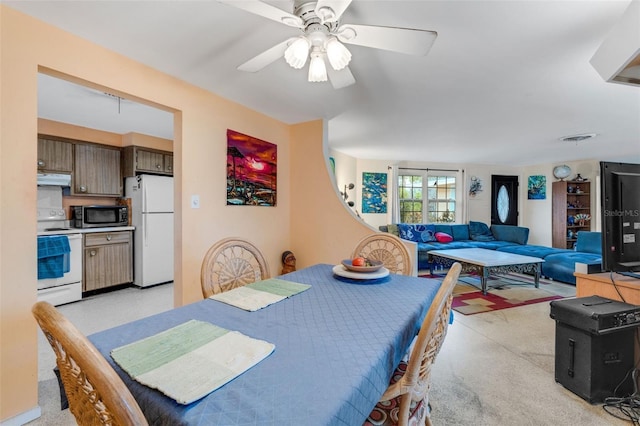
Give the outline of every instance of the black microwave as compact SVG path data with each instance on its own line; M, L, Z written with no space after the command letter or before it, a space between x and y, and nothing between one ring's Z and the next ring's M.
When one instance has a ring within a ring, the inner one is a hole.
M74 227L79 228L93 228L104 227L127 226L129 214L127 206L117 205L108 206L96 205L90 205L88 206L72 206L73 220Z

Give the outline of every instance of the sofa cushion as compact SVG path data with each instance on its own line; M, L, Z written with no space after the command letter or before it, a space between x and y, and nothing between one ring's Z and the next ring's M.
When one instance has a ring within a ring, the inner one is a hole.
M567 253L563 253L551 254L545 257L542 266L542 274L547 277L551 277L555 280L573 284L575 285L576 279L574 275L576 262L588 264L601 264L601 256L596 254L570 251Z
M451 231L450 236L451 234L454 240L459 241L470 240L469 225L465 224L455 224L451 226Z
M450 235L444 232L436 232L435 235L437 241L441 243L448 243L453 241L453 237Z
M438 233L444 233L448 234L452 236L452 229L450 224L435 224L435 232Z
M529 228L517 226L509 225L503 225L493 224L490 228L492 234L496 240L507 241L512 242L523 245L527 244L529 233Z
M602 241L601 232L578 231L577 235L577 239L575 247L578 252L590 253L600 255L602 254Z
M436 241L435 236L435 226L431 224L398 224L399 234L400 238L420 243L421 242L425 242Z
M542 258L544 259L547 256L552 254L567 253L572 253L573 251L568 249L564 249L548 247L544 246L532 245L511 245L498 248L497 250L500 251L509 253L535 257Z
M399 232L398 225L396 224L389 224L388 226L387 224L388 232L396 236L399 236Z
M485 223L479 222L469 221L469 231L471 239L477 241L492 241L496 239L491 232L489 228Z

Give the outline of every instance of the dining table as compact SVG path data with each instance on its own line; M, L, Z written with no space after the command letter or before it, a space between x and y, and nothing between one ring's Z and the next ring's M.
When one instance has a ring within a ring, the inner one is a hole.
M308 289L258 310L249 311L212 299L205 299L90 335L89 339L114 368L131 392L151 425L306 425L361 425L384 393L394 370L405 355L423 320L441 284L441 280L392 274L378 279L354 279L336 275L333 269L338 265L318 264L276 277L281 280L309 285ZM205 396L188 404L181 404L161 392L135 381L111 357L112 350L153 336L192 320L203 321L274 345L273 352L251 368Z

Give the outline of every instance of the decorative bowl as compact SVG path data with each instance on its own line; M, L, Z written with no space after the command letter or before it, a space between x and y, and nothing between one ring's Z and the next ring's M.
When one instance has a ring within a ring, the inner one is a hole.
M356 272L374 272L379 270L383 265L382 261L370 260L366 260L370 264L367 266L356 266L352 265L352 259L346 259L341 262L344 267L348 270Z

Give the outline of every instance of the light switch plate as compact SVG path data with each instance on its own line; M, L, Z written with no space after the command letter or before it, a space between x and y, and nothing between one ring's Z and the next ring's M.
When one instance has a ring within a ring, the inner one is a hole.
M191 208L196 209L200 207L200 200L199 195L192 195L191 198Z

